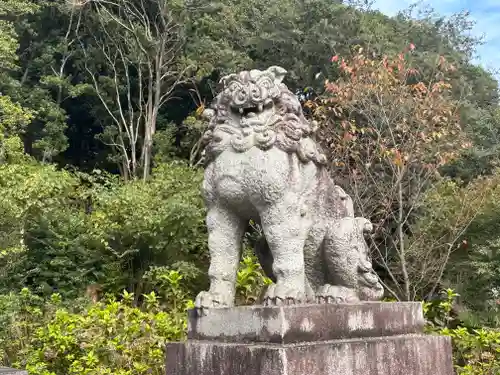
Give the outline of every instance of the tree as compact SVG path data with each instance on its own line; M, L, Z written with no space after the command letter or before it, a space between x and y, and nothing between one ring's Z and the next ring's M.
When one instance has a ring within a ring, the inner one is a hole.
M20 142L19 135L29 123L33 117L33 113L29 109L25 108L8 95L0 93L0 164L6 162L9 157L11 158L15 155L19 156L20 152ZM14 23L7 18L7 20L0 20L0 80L9 85L16 84L7 73L18 68L18 60L16 51L19 46L18 36L15 30ZM28 1L7 1L0 4L0 19L7 17L13 18L28 14L36 10L36 6L32 3Z
M7 0L0 3L0 19L2 20L0 23L0 50L2 61L0 65L3 74L6 70L17 69L18 57L15 52L19 46L18 35L15 29L15 25L13 21L36 11L37 7L32 1L26 0L23 1Z
M101 32L94 34L93 42L81 41L85 57L85 68L91 77L94 88L114 126L107 128L106 137L108 143L120 154L122 173L125 179L136 178L141 174L144 181L148 178L151 170L153 141L160 109L172 98L176 88L187 81L188 67L183 65L181 55L184 39L182 27L176 20L176 9L166 0L119 0L115 2L101 1L93 1L98 23ZM99 54L104 62L105 76L100 68L91 64L90 49L93 55Z
M41 165L29 159L20 162L10 159L8 163L0 165L0 210L1 214L0 227L0 291L12 290L20 279L23 284L30 273L36 278L35 274L41 269L42 260L34 261L28 267L25 261L34 247L30 247L33 229L40 234L40 218L50 221L54 216L54 212L58 212L59 226L65 226L66 222L77 219L71 200L71 195L74 191L77 180L67 172L60 172L50 165ZM50 244L44 242L43 236L39 236L34 240L40 249L40 254L46 254ZM66 237L60 243L67 241L70 237ZM46 279L53 277L45 274ZM71 231L63 233L67 236Z
M473 314L489 321L484 324L492 324L496 319L498 323L500 304L498 303L500 298L500 243L499 234L500 225L498 219L500 212L500 171L496 168L490 177L482 180L484 184L489 179L491 185L484 204L464 234L462 247L453 253L448 267L445 273L445 277L461 296L462 303L471 310ZM450 200L450 194L441 194L440 200ZM477 179L469 184L480 184L481 179ZM467 199L473 199L471 193Z
M11 8L1 18L11 26L10 34L15 36L15 42L16 46L13 50L15 57L15 63L4 67L0 81L0 89L4 95L8 95L15 101L35 114L18 135L22 138L25 150L46 161L50 160L67 147L67 140L64 134L66 123L66 117L64 109L60 107L60 103L53 98L51 92L45 85L42 76L52 74L53 63L57 58L58 51L60 44L53 34L57 29L50 27L40 27L48 9L58 9L62 12L61 0L56 4L43 1L26 1L18 2L13 9L8 0L2 7ZM60 14L53 12L57 19L61 20Z
M29 123L33 117L33 113L27 109L12 101L12 99L8 96L0 94L0 164L9 161L19 160L23 158L22 144L19 135Z
M426 239L435 223L424 229L417 218L427 212L432 219L432 207L426 205L428 195L440 180L438 169L459 156L461 150L470 148L471 144L461 126L459 112L461 102L454 99L447 74L456 68L442 57L437 59L432 76L425 75L412 64L417 53L414 44L410 45L405 51L396 56L384 57L379 60L367 57L360 48L351 60L336 56L331 59L341 78L333 82L325 80L326 93L316 101L306 103L322 125L319 135L330 156L333 174L341 185L349 189L362 215L371 219L377 225L374 240L375 259L387 275L385 282L387 290L398 299L410 300L424 296L435 289L441 281L450 253L481 206L485 191L475 190L473 199L462 194L462 210L457 213L447 235ZM427 250L422 242L433 245Z

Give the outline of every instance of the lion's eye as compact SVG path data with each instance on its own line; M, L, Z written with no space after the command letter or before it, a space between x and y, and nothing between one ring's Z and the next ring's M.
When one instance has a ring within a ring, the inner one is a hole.
M268 78L266 78L257 82L257 85L263 87L267 89L271 88L273 85L272 81Z
M229 91L234 92L242 89L242 87L239 83L235 82L231 82L233 83L229 84L228 89Z

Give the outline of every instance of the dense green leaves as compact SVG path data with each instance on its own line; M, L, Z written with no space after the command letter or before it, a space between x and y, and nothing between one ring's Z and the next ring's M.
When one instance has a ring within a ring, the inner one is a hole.
M113 282L115 287L136 290L138 295L144 291L139 281L143 274L152 266L172 265L177 262L193 262L197 265L203 264L206 256L206 232L204 224L204 209L199 190L202 175L196 170L190 169L182 164L171 163L159 167L155 172L155 177L147 183L135 182L103 191L95 198L92 209L91 220L94 239L99 239L109 267L118 267L115 271L118 279L113 281L107 276L102 282Z
M332 159L357 160L357 168L343 168L351 174L372 166L360 151L387 149L383 173L360 187L374 203L360 207L364 212L375 206L374 219L397 213L389 197L402 176L392 173L405 163L395 151L404 147L403 141L423 127L434 141L419 149L407 144L407 153L419 151L419 167L424 161L440 159L439 168L424 176L407 167L404 174L403 213L412 211L404 225L394 225L398 220L378 220L377 230L394 243L380 247L386 250L404 244L409 281L405 298L434 297L444 286L458 289L462 306L468 309L467 319L481 325L497 325L500 287L498 165L500 122L497 80L470 60L479 41L469 34L473 24L466 12L445 18L431 11L409 11L392 18L367 8L365 1L300 0L254 1L224 0L170 0L66 1L0 0L0 351L3 364L25 366L35 375L162 373L163 358L161 350L165 340L181 338L184 331L184 310L193 295L205 285L208 262L204 207L200 192L202 178L200 137L206 125L199 115L213 98L219 76L236 70L280 65L289 71L285 82L305 100L323 98L325 78L331 83L345 77L331 56L351 58L361 49L368 60L379 61L412 45L411 66L419 71L420 90L446 78L449 94L425 104L407 90L406 81L384 86L378 78L349 92L347 84L339 95L356 94L370 111L368 123L385 137L396 127L400 141L361 143L366 123L361 116L351 116L349 126L357 140L349 150L340 152L347 126L330 115L323 118L321 141L332 150ZM497 337L488 330L451 332L463 374L477 374L479 350L494 354ZM244 255L237 277L238 303L253 303L269 282L252 256ZM386 285L396 287L405 278L392 267L394 252L387 251L387 261L378 270ZM463 132L445 138L432 127L452 120ZM385 87L383 98L392 104L373 106L369 95ZM107 293L106 299L90 304L80 299L87 293L96 301ZM446 77L434 68L446 60ZM337 168L334 179L349 190ZM387 122L387 109L398 115ZM443 159L443 152L454 155L453 161ZM361 108L342 104L353 113ZM373 198L375 184L379 187L377 200ZM450 307L449 300L439 306Z
M124 185L112 178L99 175L77 175L64 171L58 171L52 166L41 166L34 163L0 165L0 209L2 213L0 221L1 239L0 276L0 291L14 290L27 286L42 293L58 291L64 295L77 296L83 294L87 285L98 282L110 292L116 292L124 288L134 291L144 292L146 287L140 279L151 266L169 266L181 262L191 263L195 268L204 264L205 244L204 208L199 194L200 172L177 163L159 166L156 176L149 183L136 182Z
M146 295L146 300L143 310L133 306L134 295L124 292L120 301L113 298L92 305L82 300L80 306L70 305L57 294L46 300L35 297L27 290L23 290L20 294L0 297L0 306L4 314L0 316L3 320L0 330L0 363L25 368L33 375L49 375L118 374L122 375L143 374L155 374L159 375L164 373L164 345L169 340L180 340L185 334L186 325L185 316L185 308L191 306L190 300L178 300L179 307L166 312L160 309L160 299L153 293Z
M424 303L424 313L427 321L426 330L428 333L449 336L453 342L454 365L457 375L483 375L496 374L500 369L500 330L484 327L478 328L477 326L471 325L467 326L463 325L453 317L453 310L456 300L456 298L460 296L451 289L447 289L441 298L430 303ZM500 306L497 306L497 317L500 310Z

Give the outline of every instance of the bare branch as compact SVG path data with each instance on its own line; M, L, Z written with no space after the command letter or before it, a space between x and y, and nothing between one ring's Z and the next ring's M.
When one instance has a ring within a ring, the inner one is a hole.
M132 174L137 175L141 169L144 179L148 178L152 156L152 144L156 129L156 121L161 108L172 96L178 86L189 81L186 77L190 70L179 66L179 52L183 41L180 27L167 7L167 3L162 0L93 0L101 29L102 41L95 39L95 43L102 52L113 78L114 100L112 104L108 102L103 104L122 134L127 136L121 138L128 144L125 151L132 164ZM98 84L94 73L93 77L94 87ZM101 100L105 100L104 96L100 95ZM117 110L111 109L111 104Z

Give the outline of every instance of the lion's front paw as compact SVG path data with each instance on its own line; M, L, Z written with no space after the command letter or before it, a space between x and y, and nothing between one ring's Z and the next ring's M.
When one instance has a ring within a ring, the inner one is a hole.
M269 287L264 297L264 306L277 306L298 304L302 303L306 300L305 293L296 289L290 288L285 285L281 284L273 284L269 286Z
M198 294L195 300L195 308L200 309L219 308L228 307L232 307L234 304L234 302L230 296L218 293L207 291L203 291Z
M326 284L320 288L316 294L316 302L320 304L341 303L348 303L359 302L360 300L355 290L342 286L337 286Z

